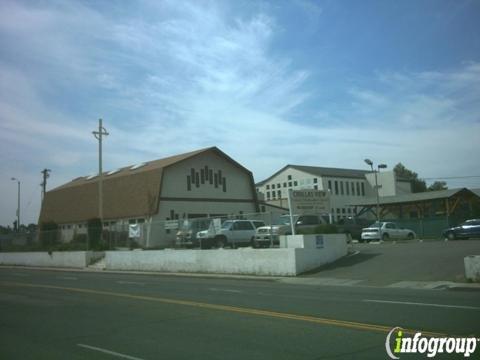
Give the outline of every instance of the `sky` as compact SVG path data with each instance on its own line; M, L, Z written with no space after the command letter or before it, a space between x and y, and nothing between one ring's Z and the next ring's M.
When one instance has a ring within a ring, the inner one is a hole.
M392 167L400 162L429 182L446 177L450 188L463 187L480 188L480 176L480 2L472 0L338 1L277 0L273 1L234 0L72 1L16 1L1 0L0 10L0 224L7 225L15 219L17 188L11 177L21 179L21 223L37 222L40 208L41 169L52 169L47 190L81 176L92 174L98 169L97 143L92 133L101 117L110 135L104 140L104 169L107 170L215 145L253 172L256 181L260 181L287 164L366 169L365 157Z

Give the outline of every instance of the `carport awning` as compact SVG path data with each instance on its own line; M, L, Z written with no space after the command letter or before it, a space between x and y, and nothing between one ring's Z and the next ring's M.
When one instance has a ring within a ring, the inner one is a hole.
M410 203L415 203L435 200L452 198L451 197L464 192L468 193L475 197L479 197L474 193L466 188L462 188L458 189L454 189L416 193L395 196L379 197L379 205L388 205ZM373 198L362 199L357 202L350 203L351 206L375 206L377 202L375 197L371 197Z

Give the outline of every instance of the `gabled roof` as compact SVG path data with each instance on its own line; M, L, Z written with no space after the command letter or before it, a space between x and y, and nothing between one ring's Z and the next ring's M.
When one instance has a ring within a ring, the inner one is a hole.
M353 178L363 179L367 173L372 172L367 170L347 169L339 168L319 167L313 166L297 165L289 164L282 168L266 179L256 184L258 186L262 185L284 171L289 168L294 169L308 173L315 176L322 177L322 176L327 177Z
M158 212L163 170L168 167L206 152L213 152L240 168L251 176L251 172L235 161L216 147L207 148L148 162L141 166L126 166L108 176L108 172L103 173L103 206L104 219L111 219L145 217ZM42 205L39 222L54 221L58 223L66 223L83 222L91 218L98 217L98 186L99 176L89 177L83 176L75 179L46 193Z
M473 192L466 188L460 188L456 189L452 189L436 191L432 191L417 193L406 194L394 196L387 196L379 198L379 204L382 205L398 204L403 203L413 203L418 202L435 200L442 199L447 199L462 192L469 193L474 196L478 196ZM349 205L356 206L371 206L376 205L376 197L371 197L373 198L361 199L355 202L353 202Z

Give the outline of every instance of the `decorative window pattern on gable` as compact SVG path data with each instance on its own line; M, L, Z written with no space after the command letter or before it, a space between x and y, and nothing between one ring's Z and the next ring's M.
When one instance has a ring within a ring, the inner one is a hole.
M210 169L207 165L199 170L191 167L190 172L186 177L186 185L188 191L192 191L192 188L198 188L204 185L213 186L216 188L221 188L223 192L227 192L227 182L226 178L222 174L222 170L216 170Z

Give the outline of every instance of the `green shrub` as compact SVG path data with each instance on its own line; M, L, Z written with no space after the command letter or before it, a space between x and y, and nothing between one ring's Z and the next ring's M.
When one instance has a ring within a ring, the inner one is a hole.
M101 241L102 243L101 235L102 237L102 229L103 229L101 220L98 218L92 218L87 221L87 226L89 245L89 250L99 250L102 246Z
M56 245L59 241L59 237L58 224L52 221L48 222L41 223L40 228L40 237L39 235L40 243L42 248L47 250Z

